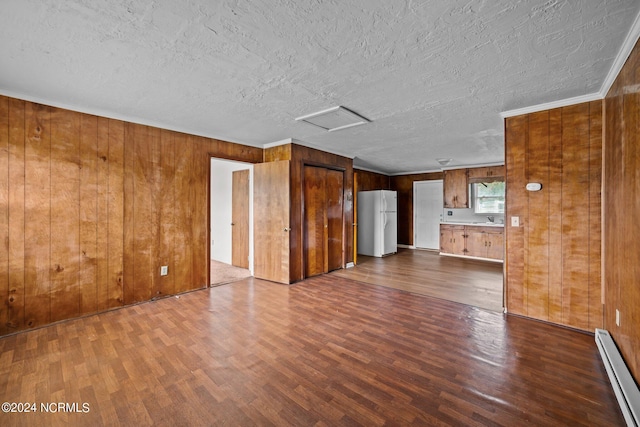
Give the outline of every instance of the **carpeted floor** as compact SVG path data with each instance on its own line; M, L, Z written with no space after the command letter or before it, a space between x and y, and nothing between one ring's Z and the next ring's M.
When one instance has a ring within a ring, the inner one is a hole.
M217 286L229 283L252 276L249 270L233 266L232 265L213 260L211 260L210 265L211 272L210 279L211 281L210 286Z

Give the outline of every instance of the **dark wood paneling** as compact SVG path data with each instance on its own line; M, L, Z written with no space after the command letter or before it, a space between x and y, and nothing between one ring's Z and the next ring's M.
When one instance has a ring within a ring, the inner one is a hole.
M358 191L385 190L391 190L391 179L389 176L379 173L356 169L354 169L354 177L355 185Z
M0 222L0 236L7 249L0 258L0 294L4 301L0 307L1 335L61 320L207 286L207 217L208 171L211 156L248 162L262 161L262 149L103 118L0 96L0 167L5 170L6 185L0 178L0 215L7 223ZM161 265L169 265L169 276L160 276Z
M605 304L604 317L605 326L613 337L636 381L640 382L640 329L638 325L640 313L640 239L637 232L640 215L640 114L640 47L637 43L605 98L605 105L604 190L604 281L605 285L604 300ZM620 314L620 325L616 326L616 309Z
M593 284L600 282L599 251L592 246L600 243L600 213L599 196L600 178L598 164L601 160L601 152L597 147L601 142L601 102L577 105L506 119L507 212L506 237L507 308L509 312L590 331L603 324L598 286ZM525 188L526 182L540 182L543 190L529 193ZM511 217L520 217L520 227L511 227Z
M107 175L104 167L106 162L98 159L98 117L90 115L80 115L79 142L79 159L80 163L79 180L79 242L80 250L79 259L78 287L80 291L80 301L79 314L95 313L98 309L99 292L105 288L106 258L107 239L106 241L107 219L105 215L98 219L98 209L103 207L106 186L98 186L99 172L103 182ZM101 230L101 239L98 238L98 230ZM106 301L105 295L101 294L102 301ZM104 166L100 171L99 166Z
M528 181L541 183L545 191L532 192L527 195L529 217L536 218L536 221L526 221L524 228L527 244L525 248L525 255L527 270L525 287L528 295L527 300L527 312L529 316L544 320L549 320L549 257L550 241L549 226L551 221L549 207L549 194L546 190L549 183L549 111L529 115L529 147L527 159L527 169Z
M562 254L562 239L558 236L562 236L562 223L559 219L557 213L562 211L562 172L563 168L562 151L562 108L549 111L549 175L548 179L549 229L549 277L548 282L549 288L549 321L556 323L562 323L562 277L563 273ZM556 213L553 218L552 213Z
M125 191L124 180L125 150L124 146L125 134L125 122L108 119L100 121L100 134L107 133L108 145L106 160L101 156L100 160L108 164L107 195L107 213L108 231L107 235L108 255L107 289L107 305L109 309L124 305L124 229ZM104 303L98 302L99 307L104 307Z
M285 160L292 160L292 145L290 143L264 149L263 156L263 162L271 162Z
M527 294L525 286L525 250L526 244L524 226L528 218L528 205L523 187L526 183L526 154L528 147L528 139L529 133L527 116L520 116L505 119L505 160L506 176L505 251L506 307L510 313L527 315ZM521 226L515 227L511 226L511 217L519 217Z
M25 285L25 319L26 327L34 327L46 324L51 321L51 281L50 248L51 232L51 145L50 108L45 106L26 102L25 121L25 226L24 230L25 253L24 257Z
M588 320L589 310L588 302L589 264L589 207L588 203L589 199L589 104L580 104L563 108L562 141L563 164L562 179L562 211L561 215L562 227L563 269L562 319L563 323L587 330L589 324Z
M175 150L175 185L174 189L175 203L174 217L175 225L173 264L175 275L175 292L183 292L189 289L193 283L193 243L194 239L192 228L184 225L192 223L191 207L193 203L191 189L193 177L195 170L192 160L194 156L194 148L193 137L179 134L175 136L174 142L179 149Z
M413 245L413 190L413 182L420 181L439 180L443 179L443 172L434 172L428 173L404 175L394 176L390 177L390 185L391 189L397 192L398 237L398 244Z
M155 269L154 296L160 297L174 294L176 275L174 274L175 266L173 262L176 230L176 226L184 226L175 222L176 198L175 190L176 160L176 152L177 148L174 139L175 133L163 129L160 134L159 146L160 158L160 172L158 222L158 252L157 259L159 265L155 264ZM160 266L167 266L169 274L165 276L160 276Z
M203 242L193 245L193 275L190 290L209 286L208 270L210 263L209 250L210 246L209 241L208 216L209 210L208 202L209 198L209 187L210 183L209 174L211 166L211 153L215 153L216 157L222 155L227 159L240 160L238 156L232 155L231 147L238 147L241 153L245 151L243 147L236 144L229 146L229 149L224 149L225 145L220 141L199 137L194 138L197 143L194 148L193 157L194 175L190 177L192 184L191 188L192 196L190 208L192 212L192 220L191 224L194 242Z
M80 150L79 140L80 130L80 114L65 110L53 108L51 114L51 199L50 203L51 235L50 243L51 257L51 320L55 321L75 317L80 314L79 260L80 240L79 234Z
M9 276L10 269L9 266L9 240L9 162L9 99L4 97L0 99L0 295L2 300L8 302L10 293ZM9 308L0 310L0 333L6 333L9 321ZM7 171L7 173L2 173L1 171Z
M6 316L1 316L0 332L4 334L24 328L25 316L25 182L25 102L17 99L8 98L8 141L9 147L8 160L8 214L9 223L8 258L9 278L7 299L4 307L0 306L0 312L6 307ZM0 97L3 103L6 98Z

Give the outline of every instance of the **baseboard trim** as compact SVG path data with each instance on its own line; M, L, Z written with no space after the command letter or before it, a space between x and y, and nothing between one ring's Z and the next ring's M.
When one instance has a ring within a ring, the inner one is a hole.
M626 422L628 426L633 426L637 427L640 423L640 391L637 386L616 345L608 331L600 329L595 329L595 340L599 350L604 365L607 372L613 389Z

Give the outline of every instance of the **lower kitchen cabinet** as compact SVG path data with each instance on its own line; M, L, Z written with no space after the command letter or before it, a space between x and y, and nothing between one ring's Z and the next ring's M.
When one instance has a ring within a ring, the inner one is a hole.
M461 225L440 225L440 238L441 252L459 255L465 255L465 226Z
M504 260L504 244L503 229L498 227L488 227L469 225L457 225L441 224L440 228L441 234L440 245L441 243L441 253L445 254L460 255L489 259Z
M466 255L469 256L503 260L503 249L504 245L503 240L503 230L492 227L486 227L466 226Z

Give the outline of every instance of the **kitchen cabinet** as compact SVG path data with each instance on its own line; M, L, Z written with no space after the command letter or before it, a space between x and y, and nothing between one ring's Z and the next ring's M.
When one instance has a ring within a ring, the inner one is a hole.
M502 227L498 227L469 225L458 225L440 224L441 238L441 254L462 255L487 259L500 260L504 260L504 239L503 235L504 231Z
M492 167L469 168L468 171L468 182L470 183L487 182L502 181L505 179L505 175L504 166L490 166Z
M467 169L453 169L444 171L443 183L444 203L444 208L469 208L469 195Z
M440 240L441 252L459 255L465 255L465 225L447 225L441 224L440 229Z
M466 255L469 256L503 260L503 230L493 227L470 226L466 226Z

